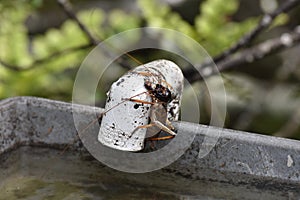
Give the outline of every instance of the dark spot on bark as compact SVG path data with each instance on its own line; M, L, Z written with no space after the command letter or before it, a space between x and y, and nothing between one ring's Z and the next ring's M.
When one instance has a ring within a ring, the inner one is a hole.
M115 127L115 123L111 123L113 124L110 126L112 129L115 129L116 125Z
M135 104L134 107L134 109L138 109L140 105L141 104Z
M175 112L173 111L177 108L174 106L169 109L171 110L169 110L172 117L175 117Z
M109 94L107 101L108 102L112 101L111 100L111 96Z
M119 80L116 84L118 86L123 82L125 81L123 78Z

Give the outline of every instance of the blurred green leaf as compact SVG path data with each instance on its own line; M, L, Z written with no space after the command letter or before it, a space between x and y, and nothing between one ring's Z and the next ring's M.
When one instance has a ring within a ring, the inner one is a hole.
M62 51L66 49L88 44L89 40L73 20L67 20L58 28L52 28L42 35L35 36L30 44L24 21L28 16L45 3L43 0L35 0L13 1L4 0L0 2L0 59L12 65L17 65L25 67L34 67L34 69L24 72L19 72L11 71L0 66L0 98L5 98L11 96L26 95L43 96L49 98L70 99L72 88L72 81L76 72L77 68L89 52L89 49L84 49L60 55L43 63L33 66L34 61L38 60L46 59L54 53ZM128 12L118 9L113 10L109 12L97 8L79 11L77 14L79 18L90 31L92 35L101 41L110 36L129 29L141 27L142 25L173 29L181 32L191 37L197 41L212 55L216 55L232 44L245 33L252 29L256 24L259 18L249 18L241 22L235 22L231 20L231 16L236 12L239 6L239 0L229 0L225 2L220 0L208 0L203 2L199 8L199 14L195 19L194 25L187 22L176 12L171 9L168 5L155 0L140 0L136 2L140 8L140 12ZM273 25L274 27L285 23L288 16L283 14L277 18ZM124 41L124 45L135 43L139 37L138 35L131 35ZM188 46L178 41L182 48L188 51Z

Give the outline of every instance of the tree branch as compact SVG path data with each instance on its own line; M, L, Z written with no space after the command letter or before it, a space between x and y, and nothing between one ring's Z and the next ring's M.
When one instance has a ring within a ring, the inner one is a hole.
M72 19L77 23L80 28L86 35L92 44L96 46L99 42L97 40L90 32L86 26L79 20L74 11L72 7L72 4L68 1L70 0L57 0L58 4L61 6L64 11L68 16L68 17Z
M228 49L220 54L220 55L217 56L212 60L216 63L220 62L228 56L236 52L243 47L247 46L249 44L264 30L268 27L269 27L276 17L282 13L286 12L297 6L300 2L300 0L287 0L273 12L269 14L265 14L260 21L256 27L250 32L245 35L236 43Z
M93 44L85 44L87 45L83 45L75 47L67 48L61 51L58 51L53 53L47 57L45 58L35 60L31 65L27 66L13 65L6 62L2 60L0 60L0 64L4 67L11 70L16 71L25 71L30 70L37 67L38 65L43 64L50 61L51 60L60 56L63 55L71 53L75 51L81 50L89 48L93 46Z
M280 37L267 40L250 48L240 51L240 52L230 56L225 59L217 65L218 69L214 69L209 65L200 69L202 74L196 73L189 73L190 76L188 78L191 83L213 75L219 72L247 63L251 63L255 61L277 52L293 46L300 42L300 26L297 26L294 31L287 33L282 34Z
M192 67L188 69L183 72L185 76L190 80L188 81L194 82L198 80L202 80L205 77L211 76L211 75L215 74L214 70L211 66L216 63L220 71L236 66L239 63L233 61L234 53L248 45L265 29L271 25L271 24L278 15L284 12L286 12L294 8L300 4L300 0L287 0L273 12L269 14L265 14L260 21L256 27L250 32L244 35L239 41L219 55L210 60L206 62L202 63L195 67L203 73L201 75ZM263 58L253 57L254 60L262 59ZM243 59L239 59L241 65ZM269 54L274 53L273 51Z
M72 7L72 5L69 0L57 0L58 3L62 8L69 18L74 20L78 25L80 28L86 35L89 39L91 43L95 46L96 46L102 41L99 41L95 38L93 36L88 29L78 18ZM116 61L118 63L124 68L127 69L131 69L131 67L128 61L123 57L119 57ZM111 56L110 52L103 52L107 55L105 56L111 57ZM128 56L129 54L124 53Z
M255 61L265 57L271 54L277 53L279 51L284 49L289 48L297 44L300 40L300 28L299 26L296 30L290 33L285 33L280 36L280 37L272 39L270 39L255 46L249 49L244 50L228 59L226 59L222 62L219 65L219 70L223 71L224 70L246 63L251 63Z

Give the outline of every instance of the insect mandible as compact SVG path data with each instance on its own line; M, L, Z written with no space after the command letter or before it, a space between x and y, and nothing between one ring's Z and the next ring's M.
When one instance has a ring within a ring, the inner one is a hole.
M179 67L173 62L166 60L157 60L137 67L128 72L113 83L107 95L107 99L105 107L105 111L102 117L101 124L98 136L98 140L103 144L112 148L125 151L139 151L143 149L146 137L150 137L162 130L168 133L172 136L176 135L170 122L178 119L183 87L184 77Z

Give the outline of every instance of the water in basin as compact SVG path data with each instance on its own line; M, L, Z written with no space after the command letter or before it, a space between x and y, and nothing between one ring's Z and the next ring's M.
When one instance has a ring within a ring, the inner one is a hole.
M47 148L29 147L22 147L14 151L3 155L0 159L1 163L0 168L0 200L4 200L25 199L29 200L42 199L48 200L75 199L110 199L108 200L127 199L173 199L232 199L286 199L300 196L299 192L294 188L287 189L283 187L273 188L259 188L247 185L234 185L209 181L193 180L176 175L160 171L143 174L128 174L111 169L103 165L86 153L73 152L69 151L61 155L61 151Z

